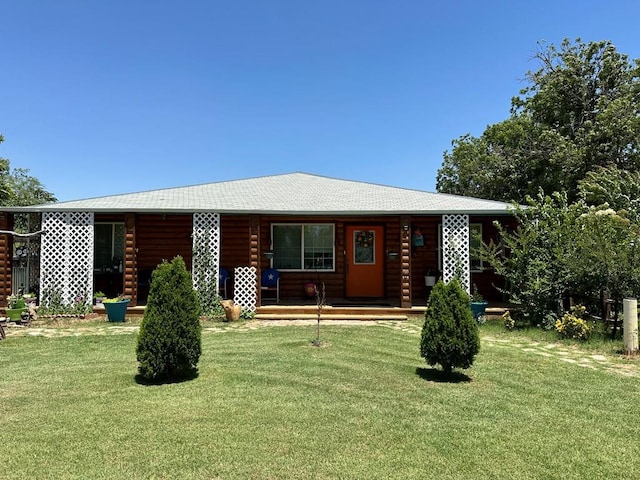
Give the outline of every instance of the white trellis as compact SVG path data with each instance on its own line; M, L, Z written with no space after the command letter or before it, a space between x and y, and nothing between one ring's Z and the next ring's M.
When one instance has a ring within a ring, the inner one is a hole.
M257 289L257 271L256 267L236 267L234 270L234 303L241 305L246 310L252 312L256 312L257 308L257 297L256 293Z
M93 281L94 223L94 216L92 212L44 212L43 217L43 232L41 240L41 264L40 301L43 302L43 294L56 292L60 294L62 302L66 304L71 304L81 298L88 303L92 297Z
M199 286L209 285L217 293L219 286L220 235L220 214L204 212L206 213L194 213L193 216L192 274L194 287L197 290Z
M470 291L470 255L469 242L470 236L469 215L442 215L442 221L443 253L443 280L446 284L458 275L464 289L469 293Z

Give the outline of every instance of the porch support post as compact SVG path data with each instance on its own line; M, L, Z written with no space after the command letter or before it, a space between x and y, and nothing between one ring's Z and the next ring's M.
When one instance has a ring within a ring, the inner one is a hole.
M12 268L13 246L13 235L0 235L0 303L4 305L7 299L12 293ZM0 230L13 231L13 214L5 212L0 212Z
M256 305L261 306L261 293L260 284L257 280L261 276L260 257L260 215L250 215L250 243L249 248L250 262L250 266L256 269Z
M412 306L411 271L411 220L409 216L401 216L400 221L400 235L401 243L400 247L401 253L401 308L409 308Z
M197 290L199 286L205 286L213 290L217 293L219 289L220 251L220 217L219 213L204 212L202 213L193 213L192 240L192 275L194 287Z
M465 214L461 215L442 215L443 264L443 281L447 283L457 276L464 290L470 293L470 239L469 216Z
M66 304L71 304L78 298L83 298L85 302L90 303L93 292L94 212L44 212L42 223L43 232L41 243L41 268L40 303L43 304L43 300L50 300L44 296L56 293L61 294L62 301Z
M132 307L137 305L138 283L136 244L135 219L135 214L129 213L125 215L125 235L124 268L124 278L123 293L131 298Z

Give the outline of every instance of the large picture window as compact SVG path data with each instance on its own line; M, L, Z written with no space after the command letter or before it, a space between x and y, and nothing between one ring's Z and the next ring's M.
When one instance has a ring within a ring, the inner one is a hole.
M334 261L335 256L334 241L334 224L272 224L272 235L273 267L280 270L334 270L335 266Z

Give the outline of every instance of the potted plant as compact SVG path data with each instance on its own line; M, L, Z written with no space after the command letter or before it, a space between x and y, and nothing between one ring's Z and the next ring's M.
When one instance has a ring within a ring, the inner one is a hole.
M6 311L6 313L10 320L20 320L22 313L28 311L25 300L23 297L17 295L13 295L8 298L8 305Z
M471 297L470 305L474 318L477 320L485 315L486 308L488 304L488 302L484 300L482 295L479 292L476 285L474 283L473 290Z
M428 287L432 287L436 284L437 277L436 273L429 270L427 270L425 277L425 285Z
M106 298L106 296L102 291L98 291L93 294L94 304L97 306L103 306L103 303Z
M33 293L26 293L28 294L24 294L23 297L27 305L27 307L32 304L35 305L37 301L36 295Z
M103 304L106 310L107 316L109 322L124 322L127 307L130 300L129 298L125 298L121 295L114 298L107 298L103 300Z

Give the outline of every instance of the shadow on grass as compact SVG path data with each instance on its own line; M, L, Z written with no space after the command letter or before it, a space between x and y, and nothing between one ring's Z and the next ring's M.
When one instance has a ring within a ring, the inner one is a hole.
M472 378L463 373L456 371L454 371L448 374L439 369L433 368L418 367L416 370L416 375L427 381L442 383L467 383L472 381Z
M199 375L197 370L186 374L170 378L166 377L155 379L148 379L139 374L135 375L134 379L137 384L145 386L158 386L168 384L173 384L182 383L196 379Z

